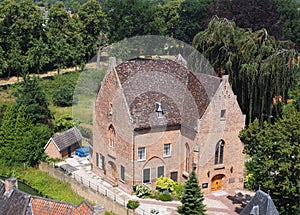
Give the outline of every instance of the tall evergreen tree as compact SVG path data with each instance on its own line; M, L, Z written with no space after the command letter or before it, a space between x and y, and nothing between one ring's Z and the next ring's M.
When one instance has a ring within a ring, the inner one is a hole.
M15 127L17 114L16 110L14 106L9 106L4 113L1 126L0 127L0 158L1 162L3 162L9 160L10 160L9 152L9 148L14 144L15 134Z
M7 165L16 164L21 164L26 163L31 166L34 166L40 162L43 157L44 150L43 149L44 145L52 134L52 130L46 125L39 124L35 126L32 122L31 119L27 113L27 107L22 104L19 108L13 107L8 108L3 118L3 122L0 128L0 162L1 162Z
M189 179L185 184L184 189L184 193L181 201L182 205L178 207L178 211L180 214L187 215L204 215L206 210L205 211L205 206L203 203L204 197L198 184L198 180L196 175L195 170L193 170L190 175Z
M24 80L22 83L22 87L19 93L20 93L17 99L16 104L17 109L23 105L27 107L26 111L33 123L36 124L40 123L43 124L51 125L51 121L52 117L50 110L48 107L48 105L45 94L42 91L41 87L39 86L38 79L35 77L32 79L26 76L24 76Z

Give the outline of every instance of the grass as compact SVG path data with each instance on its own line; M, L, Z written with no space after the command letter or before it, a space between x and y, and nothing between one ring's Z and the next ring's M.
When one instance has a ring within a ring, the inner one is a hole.
M83 72L78 71L57 75L52 76L44 79L40 79L40 85L42 89L46 96L47 101L49 104L49 109L53 114L55 119L57 119L64 114L72 115L84 125L92 125L92 106L93 102L96 98L101 82L105 74L105 70L88 69ZM64 85L71 85L75 87L74 93L78 100L78 104L73 107L59 107L54 105L52 99L53 93L59 88ZM6 104L11 105L15 103L17 95L17 92L20 87L20 83L16 83L7 87L0 87L1 104Z
M64 183L59 180L54 178L47 173L35 168L13 167L8 167L0 166L0 175L11 177L15 177L19 180L24 182L40 192L42 196L56 200L73 203L73 204L78 205L82 202L84 198L75 193L72 189L70 184Z

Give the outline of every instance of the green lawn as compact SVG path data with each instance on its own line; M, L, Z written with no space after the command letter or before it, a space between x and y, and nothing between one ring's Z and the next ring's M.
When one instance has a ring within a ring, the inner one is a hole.
M64 183L59 180L54 178L47 173L35 168L14 167L10 167L0 166L0 175L10 177L15 177L19 180L24 182L40 192L43 197L51 198L51 199L63 201L72 203L76 205L80 204L84 198L80 196L72 190L70 184Z

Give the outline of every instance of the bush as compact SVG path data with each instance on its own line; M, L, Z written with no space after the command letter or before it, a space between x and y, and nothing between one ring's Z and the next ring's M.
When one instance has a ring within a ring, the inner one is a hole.
M162 201L172 201L172 196L169 194L163 193L159 195L158 199Z
M141 198L145 198L150 196L151 192L151 190L147 185L143 184L138 184L140 185L134 185L133 188L133 195L134 193L137 197Z
M54 105L62 107L71 106L73 103L73 96L74 86L70 85L61 85L58 89L54 91L52 96L53 102Z
M173 191L174 191L173 185L175 182L171 179L170 178L161 176L162 177L159 177L156 181L156 189L160 191L164 191L167 190L172 192Z
M173 190L173 195L177 196L180 200L184 191L184 185L178 182L176 182L173 184L174 192Z
M55 123L55 131L58 132L62 132L67 130L73 127L76 123L72 116L69 114L64 114L59 117L59 118L55 120L54 125Z
M158 199L158 197L160 194L160 192L156 190L151 190L150 193L149 197L153 199Z
M134 210L139 207L140 203L138 201L134 200L129 200L127 204L127 208L130 209Z

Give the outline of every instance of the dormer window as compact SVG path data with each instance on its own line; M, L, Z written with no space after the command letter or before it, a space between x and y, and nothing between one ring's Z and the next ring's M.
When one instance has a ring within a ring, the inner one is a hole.
M158 118L159 118L163 117L163 110L160 102L156 102L156 110Z

